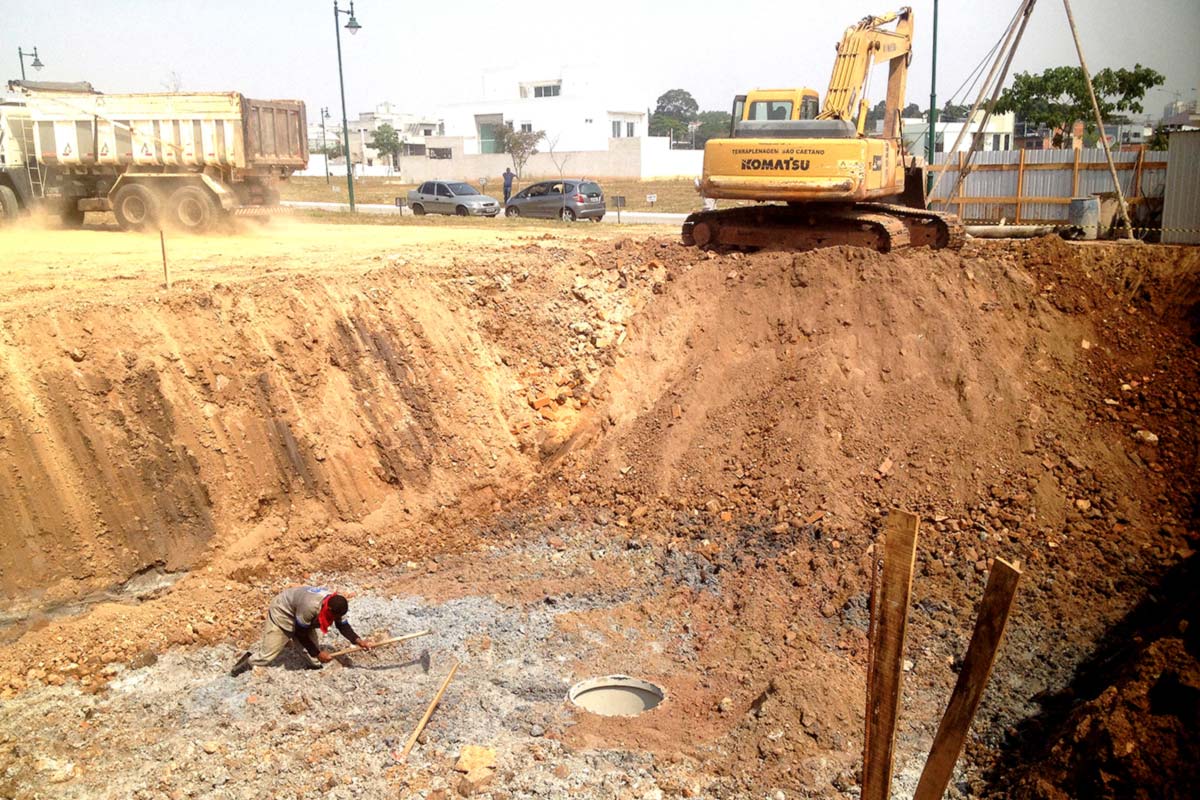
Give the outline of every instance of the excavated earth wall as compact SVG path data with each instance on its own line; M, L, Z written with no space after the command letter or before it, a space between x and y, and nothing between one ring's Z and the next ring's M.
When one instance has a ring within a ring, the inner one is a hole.
M749 798L770 790L848 797L858 781L869 569L887 508L907 507L923 517L899 744L898 792L910 792L960 662L991 558L1019 561L1025 573L1013 619L954 793L1059 797L1087 760L1054 718L1038 724L1041 699L1069 688L1075 670L1195 547L1198 376L1194 323L1200 294L1200 256L1186 248L1067 244L1054 239L885 255L843 247L809 253L707 254L653 238L526 237L442 257L380 254L367 270L221 280L197 276L170 294L106 291L98 299L51 303L0 297L0 504L0 583L16 623L0 653L0 699L20 705L20 720L57 717L72 692L101 693L85 704L123 745L104 751L98 721L80 765L50 729L28 742L0 728L0 760L13 764L6 786L22 797L62 763L63 796L85 796L125 769L137 785L200 791L207 780L179 765L170 781L133 751L141 692L183 686L170 707L185 719L192 704L286 702L273 677L248 690L209 674L258 628L262 605L279 586L333 573L385 610L393 596L416 616L472 609L479 636L461 624L436 642L463 662L466 687L513 689L496 703L539 715L502 729L477 723L467 688L442 710L438 739L467 745L465 730L504 737L506 773L496 791L566 791L538 759L598 759L620 776L623 751L647 753L628 792L573 779L582 796L643 796L645 791ZM556 682L636 667L668 687L671 701L634 724L563 715ZM354 741L395 734L395 716L418 712L416 697L388 700L388 673L359 670L304 681L317 695L344 684L372 702L354 704ZM230 731L197 721L221 753L291 742L337 717L302 710L282 729L248 706ZM372 792L449 786L436 748L406 775L378 745L352 745L342 766L370 759ZM239 792L296 790L310 768L298 762L271 778L225 760ZM1135 708L1161 680L1143 674L1084 710L1090 720ZM1153 665L1190 687L1189 652L1161 631ZM518 683L521 636L536 688L488 682L495 669ZM1027 763L1052 763L1060 776L1045 786L1021 771ZM1128 767L1103 788L1118 792L1155 771ZM57 620L44 617L58 605L99 600ZM1052 754L1029 744L1044 729L1057 731ZM1172 722L1179 753L1195 744Z

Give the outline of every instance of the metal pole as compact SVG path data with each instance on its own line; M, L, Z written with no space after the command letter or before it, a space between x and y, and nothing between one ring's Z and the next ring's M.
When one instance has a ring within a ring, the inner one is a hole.
M22 81L26 80L25 68L24 59L24 54L22 49L18 48L21 72L21 77Z
M337 0L334 0L335 26L335 32L337 44L337 51L343 127L343 148L346 161L346 174L348 190L349 208L351 213L355 213L355 202L354 189L348 132L348 127L345 97L341 47L340 42L340 12L338 7Z
M328 110L326 106L320 109L321 117L322 139L322 152L325 170L327 185L331 183L330 177L328 148L326 141L326 125L325 121Z
M927 166L926 185L927 194L932 190L934 177L932 170L935 161L936 147L935 143L937 118L936 89L937 50L938 36L938 0L934 0L933 13L933 32L930 101L928 120Z
M1133 239L1132 225L1129 216L1125 197L1118 178L1105 134L1102 120L1089 71L1085 61L1084 55L1069 0L1064 0L1064 5L1069 25L1072 33L1090 98L1099 135L1115 190L1118 196L1120 216L1125 226L1125 238Z

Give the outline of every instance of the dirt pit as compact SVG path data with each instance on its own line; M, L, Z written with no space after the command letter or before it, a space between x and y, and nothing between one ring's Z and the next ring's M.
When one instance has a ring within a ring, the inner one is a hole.
M991 558L1020 561L1024 574L1002 653L950 790L951 796L1165 796L1196 778L1189 701L1195 691L1194 603L1176 602L1171 626L1150 628L1136 609L1169 591L1195 551L1197 350L1190 324L1200 297L1200 257L1184 248L1031 242L972 244L960 254L916 251L888 255L843 248L807 253L707 254L677 246L673 231L562 226L497 231L476 224L430 228L286 224L239 236L176 240L174 288L156 283L157 240L96 230L0 232L0 589L7 600L0 657L0 795L16 797L778 797L853 797L860 791L869 568L888 508L907 507L923 519L907 649L895 792L910 797L963 655ZM429 628L433 635L313 673L294 661L232 679L227 668L256 635L271 595L299 582L353 590L351 618L360 632L394 635ZM658 684L668 699L636 717L606 717L574 709L566 694L579 681L619 673ZM412 755L398 758L409 733L455 660L462 664ZM1123 660L1093 661L1115 636L1149 643Z

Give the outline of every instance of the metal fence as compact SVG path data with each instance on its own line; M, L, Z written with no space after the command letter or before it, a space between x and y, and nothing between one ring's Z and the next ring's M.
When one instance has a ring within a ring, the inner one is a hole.
M1181 131L1171 133L1169 150L1172 167L1168 181L1163 212L1163 225L1162 242L1177 244L1200 244L1200 131Z
M975 153L964 180L956 185L956 179L965 162L965 153L937 153L932 171L944 174L930 202L931 207L947 209L972 222L1047 223L1066 222L1070 198L1114 191L1102 148L1074 150L1045 150L987 151ZM1166 183L1167 153L1162 151L1112 152L1119 181L1134 214L1149 200L1162 200Z

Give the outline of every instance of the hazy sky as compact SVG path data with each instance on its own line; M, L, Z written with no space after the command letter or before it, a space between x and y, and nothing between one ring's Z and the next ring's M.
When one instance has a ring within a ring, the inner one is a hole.
M350 117L387 99L405 110L422 111L444 101L468 101L479 95L481 72L554 59L574 65L597 64L648 103L669 88L688 88L704 109L727 109L734 94L754 87L810 85L824 92L842 29L864 15L890 10L881 2L814 2L803 0L711 0L586 3L358 0L355 13L363 29L355 36L342 35ZM172 70L179 73L185 90L236 90L255 97L300 98L315 107L339 104L332 2L309 0L205 0L196 3L165 0L0 0L0 77L19 77L17 48L37 46L45 67L36 77L47 80L89 80L101 91L158 91ZM1167 86L1146 96L1147 111L1157 116L1176 91L1191 100L1200 84L1200 0L1075 0L1073 6L1091 69L1146 64L1167 75ZM991 48L1018 5L1017 0L943 0L939 8L938 96L940 106ZM1014 72L1075 63L1076 57L1060 1L1040 0L1016 59ZM907 99L928 106L933 0L915 0L916 37ZM873 83L872 100L881 97L882 75Z

